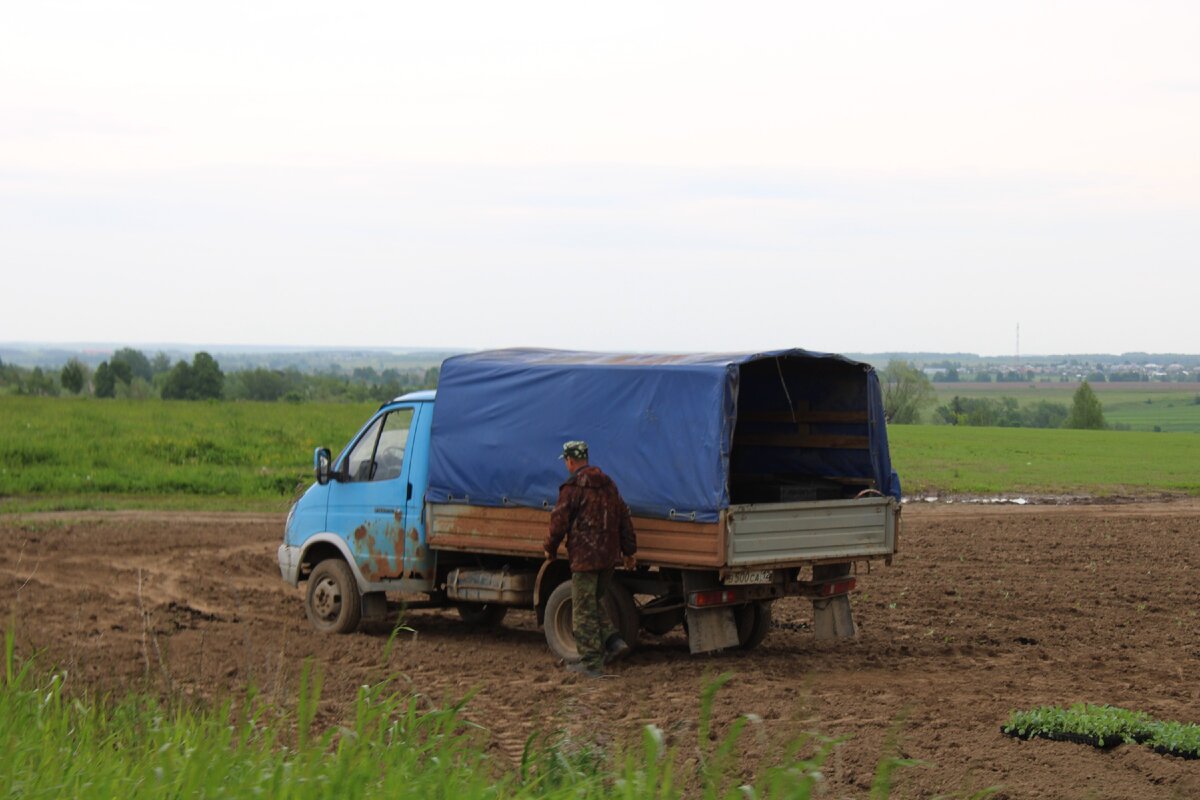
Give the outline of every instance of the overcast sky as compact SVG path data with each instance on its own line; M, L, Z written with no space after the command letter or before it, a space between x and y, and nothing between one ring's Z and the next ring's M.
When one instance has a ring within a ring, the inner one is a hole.
M10 3L0 27L0 341L87 341L482 348L521 345L613 350L728 350L791 346L858 352L916 350L1012 353L1019 322L1022 353L1200 351L1200 9L1196 2L816 3L568 2L61 2Z

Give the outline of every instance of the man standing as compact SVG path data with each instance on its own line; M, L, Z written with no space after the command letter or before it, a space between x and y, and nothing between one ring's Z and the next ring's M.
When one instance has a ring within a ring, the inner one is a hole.
M565 536L572 575L572 627L580 657L580 662L567 665L567 669L591 677L602 677L604 663L622 657L630 651L630 647L615 630L601 604L611 583L615 564L619 556L627 570L636 567L636 539L628 507L622 499L615 483L597 467L588 464L588 445L582 441L567 441L563 447L562 458L571 476L561 486L558 501L551 514L549 533L543 546L548 559L556 559L559 546Z

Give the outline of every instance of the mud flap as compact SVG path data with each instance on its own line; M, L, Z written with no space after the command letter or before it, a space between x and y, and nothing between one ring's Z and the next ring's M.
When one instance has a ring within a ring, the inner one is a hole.
M732 606L707 609L687 608L686 615L689 648L692 654L707 652L738 646L739 640L737 627Z
M827 640L839 638L852 638L857 634L851 611L851 607L848 594L835 597L813 601L813 626L815 638L819 640Z
M685 614L685 622L688 634L689 649L692 654L707 652L738 646L740 642L733 608L729 606L706 608L687 607ZM716 573L712 571L684 571L683 576L683 588L686 595L706 589L718 588L721 584Z
M813 626L815 638L819 640L827 640L839 638L852 638L857 634L851 611L849 596L844 594L838 596L813 600ZM852 572L852 565L848 563L842 564L814 565L813 580L834 580L850 576Z

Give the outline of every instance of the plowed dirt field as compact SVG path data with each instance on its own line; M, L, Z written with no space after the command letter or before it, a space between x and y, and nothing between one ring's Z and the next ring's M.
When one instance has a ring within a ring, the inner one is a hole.
M1131 744L1108 751L1041 740L1021 742L998 733L1010 709L1087 701L1144 710L1159 718L1200 723L1200 502L1012 508L922 505L905 509L901 551L893 566L862 574L853 601L860 636L850 641L816 643L810 629L811 607L800 601L782 601L775 606L775 627L756 652L691 657L681 634L645 638L614 679L586 682L557 668L531 612L511 612L499 630L470 631L452 611L411 611L397 645L387 654L388 629L337 637L315 636L303 613L301 592L282 583L274 559L284 520L274 515L116 512L0 518L5 560L0 566L0 615L14 619L19 652L40 651L41 666L60 665L76 688L121 692L135 687L208 699L239 693L249 680L285 704L293 702L302 662L310 657L326 675L320 721L332 724L347 713L357 687L394 673L403 685L435 702L457 699L476 688L466 713L491 733L497 755L517 759L530 732L560 730L601 744L633 737L645 722L660 725L685 759L694 754L699 694L707 679L726 670L736 675L718 696L715 715L721 725L746 712L762 719L745 738L751 761L806 730L847 738L827 763L825 797L865 797L880 755L893 752L925 763L899 772L893 797L959 795L999 786L997 797L1200 798L1200 762L1165 757Z

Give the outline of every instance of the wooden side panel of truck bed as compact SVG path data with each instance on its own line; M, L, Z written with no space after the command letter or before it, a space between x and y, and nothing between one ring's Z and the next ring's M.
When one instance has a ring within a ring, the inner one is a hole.
M453 504L430 504L429 508L428 543L432 549L539 558L542 554L542 544L548 531L549 511L525 508L501 508ZM720 522L703 523L634 517L633 521L638 541L638 557L641 562L662 566L693 567L722 567L725 561L726 546L724 516Z

